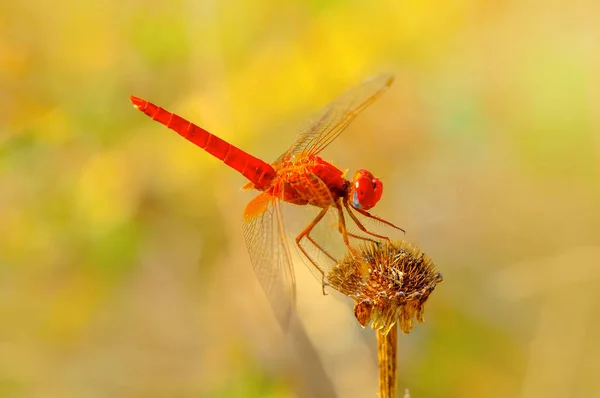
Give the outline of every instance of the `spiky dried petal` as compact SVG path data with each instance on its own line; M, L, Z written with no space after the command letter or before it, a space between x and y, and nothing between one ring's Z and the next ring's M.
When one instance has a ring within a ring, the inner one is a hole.
M359 247L358 256L350 252L327 275L328 284L342 293L354 299L355 303L354 313L359 323L365 328L372 321L371 327L385 334L397 323L405 334L412 330L415 317L419 323L423 322L424 305L432 291L443 279L442 275L438 272L430 258L420 251L418 247L407 242L368 243Z

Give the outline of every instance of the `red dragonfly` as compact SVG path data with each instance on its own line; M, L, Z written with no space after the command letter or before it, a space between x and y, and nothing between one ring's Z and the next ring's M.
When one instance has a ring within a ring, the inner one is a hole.
M363 169L358 170L351 181L344 178L346 173L321 158L317 155L341 134L357 115L376 100L393 82L393 76L383 75L363 82L346 93L315 114L298 133L295 141L287 151L271 164L265 162L245 152L179 116L138 97L131 96L130 100L137 109L176 132L184 138L202 148L250 180L243 189L256 189L261 193L248 203L243 213L243 231L252 264L259 280L268 297L279 320L284 326L288 323L290 312L295 304L295 280L290 251L286 240L280 204L286 202L298 205L311 205L321 209L319 213L295 238L296 245L321 276L324 290L325 284L325 271L311 257L303 245L305 239L334 261L337 261L309 234L331 208L336 208L338 216L338 229L346 246L354 252L349 242L349 237L366 240L372 239L349 232L346 227L345 212L362 232L375 238L390 240L386 237L369 231L356 216L355 212L399 230L404 230L368 212L382 197L383 183L371 173Z

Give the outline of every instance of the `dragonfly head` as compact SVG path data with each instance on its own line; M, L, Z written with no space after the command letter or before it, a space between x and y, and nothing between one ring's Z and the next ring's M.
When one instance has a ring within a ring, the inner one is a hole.
M382 182L368 171L362 169L357 171L354 175L350 192L351 202L352 206L359 209L368 210L375 206L382 196L383 186Z

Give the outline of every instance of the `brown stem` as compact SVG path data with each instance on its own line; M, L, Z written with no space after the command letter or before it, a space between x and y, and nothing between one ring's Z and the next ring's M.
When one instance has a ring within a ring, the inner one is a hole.
M377 345L379 368L379 398L396 398L396 383L397 361L397 327L395 323L386 335L382 334L378 329L377 334Z

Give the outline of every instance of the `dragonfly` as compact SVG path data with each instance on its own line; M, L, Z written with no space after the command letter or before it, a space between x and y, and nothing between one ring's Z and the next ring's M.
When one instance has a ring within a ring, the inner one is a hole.
M357 216L358 214L404 232L401 228L368 212L382 199L383 182L366 169L358 169L351 180L345 178L346 172L317 156L342 133L361 111L368 107L389 88L393 81L393 76L381 75L364 81L351 89L312 116L298 132L295 141L280 157L270 164L242 150L179 116L143 99L132 95L130 100L137 109L212 155L243 175L249 182L242 188L261 192L247 204L243 213L243 232L250 259L258 279L280 323L286 328L296 301L296 283L291 253L286 236L286 229L281 204L309 205L320 209L318 213L295 238L295 244L321 278L323 291L325 295L326 275L323 266L317 263L305 245L310 244L333 261L338 262L310 233L332 208L337 212L337 228L345 245L351 252L355 251L350 242L350 238L365 240L381 239L389 241L388 237L370 231ZM367 236L356 234L348 230L345 214L349 216L354 225Z

